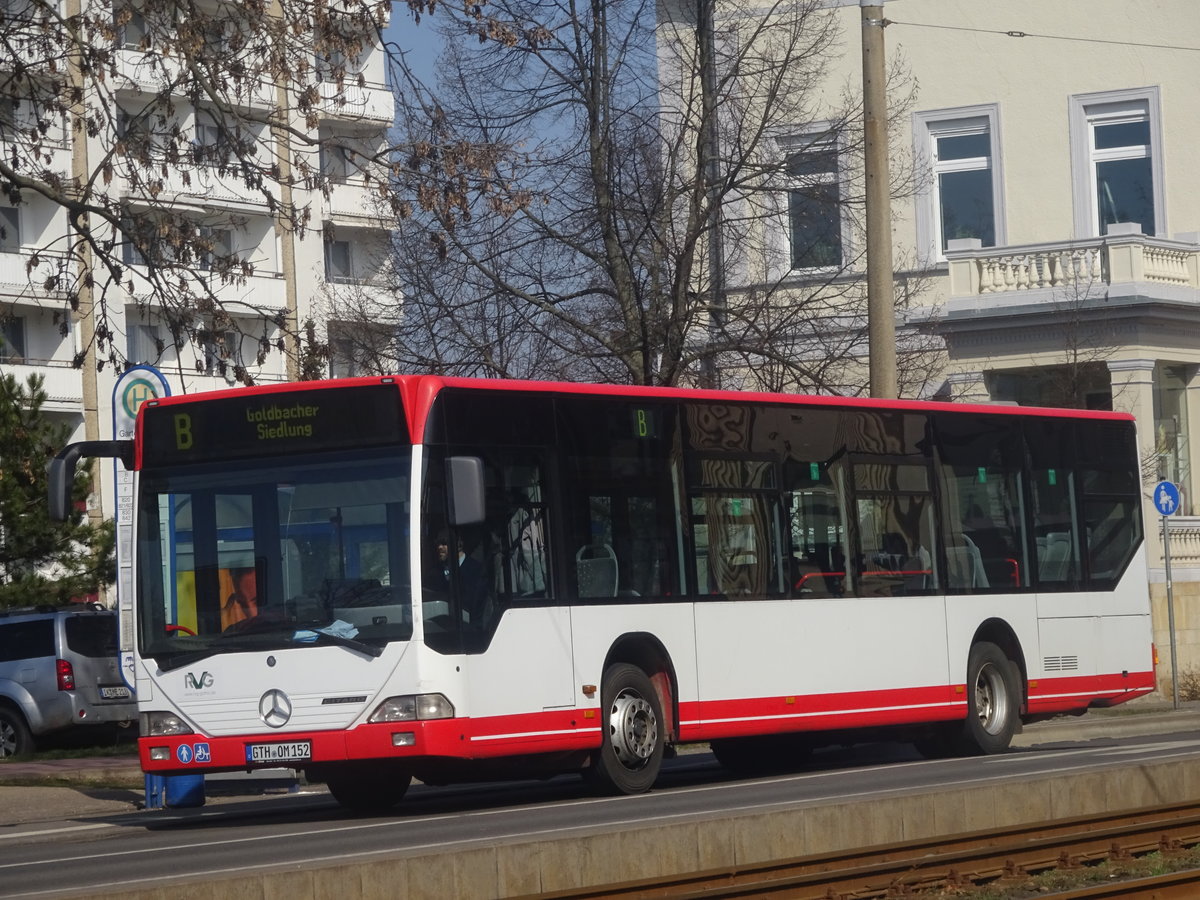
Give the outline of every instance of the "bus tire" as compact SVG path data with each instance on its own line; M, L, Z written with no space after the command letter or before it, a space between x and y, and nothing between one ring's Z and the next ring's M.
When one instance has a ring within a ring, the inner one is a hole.
M623 662L609 667L604 674L601 691L603 740L585 774L594 786L606 793L633 794L646 792L652 787L659 773L664 753L663 717L660 699L648 676L638 667Z
M325 773L325 779L329 792L342 807L352 812L367 814L387 812L400 802L412 781L408 773L398 773L390 768L386 769L363 766Z
M1007 749L1018 725L1020 708L1020 693L1015 666L998 646L989 642L979 642L972 647L968 659L968 678L967 683L968 713L963 732L967 752L974 755L985 755L999 753Z
M8 758L24 756L32 753L34 749L34 744L31 733L21 713L14 708L4 705L0 705L0 758Z

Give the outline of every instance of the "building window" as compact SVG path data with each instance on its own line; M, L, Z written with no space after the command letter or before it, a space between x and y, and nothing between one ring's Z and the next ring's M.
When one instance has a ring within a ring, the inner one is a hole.
M127 6L117 8L114 17L117 28L118 47L129 49L141 49L147 43L148 33L147 23L142 12Z
M8 316L0 318L0 362L9 363L22 363L26 357L26 346L25 323L24 318Z
M226 164L236 157L238 141L228 129L215 121L207 115L198 116L195 126L195 136L193 150L196 162L201 164L216 165Z
M199 231L201 240L198 245L199 249L197 254L199 268L206 271L227 267L234 252L231 229L208 226L200 226Z
M791 269L835 268L843 264L843 256L839 159L836 144L830 141L812 141L803 146L788 148L785 171L788 179L788 218Z
M995 246L994 210L989 136L985 126L981 129L973 128L969 131L940 133L933 136L933 161L941 251L945 251L951 239L977 238L984 247Z
M11 141L17 139L25 125L22 113L20 99L9 96L0 96L0 140Z
M320 150L322 172L327 177L336 181L344 181L360 173L359 155L354 151L344 146L330 145L324 145Z
M161 359L165 346L158 326L151 324L130 324L127 329L127 340L126 353L127 361L132 364L157 364Z
M1181 365L1172 365L1159 362L1156 367L1153 401L1154 409L1155 479L1174 482L1181 490L1183 515L1192 514L1195 508L1191 487L1190 461L1191 457L1187 397L1188 388L1195 375L1195 368Z
M1091 172L1096 199L1099 234L1105 234L1109 225L1119 223L1139 223L1144 234L1154 235L1155 229L1152 164L1150 154L1150 128L1148 115L1136 111L1130 114L1092 117L1089 121L1092 161Z
M998 112L995 106L986 105L921 113L915 116L914 135L917 159L927 161L929 176L917 199L917 226L920 244L931 260L943 260L951 239L978 239L983 247L995 246L1004 240L999 171Z
M18 210L12 207L0 207L0 252L13 253L19 252L21 243L20 218Z
M325 261L326 281L333 283L347 283L353 280L352 256L350 242L346 240L334 240L325 242Z
M231 330L219 332L204 330L198 334L198 339L204 351L205 374L211 375L217 374L226 375L230 366L242 366L241 345L241 334Z
M1071 125L1076 231L1082 237L1104 236L1112 224L1130 223L1139 225L1143 234L1152 235L1165 233L1162 172L1161 121L1157 88L1071 97Z

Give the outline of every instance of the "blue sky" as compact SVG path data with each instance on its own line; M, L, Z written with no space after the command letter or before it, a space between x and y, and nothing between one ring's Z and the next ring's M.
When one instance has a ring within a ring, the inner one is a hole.
M416 25L406 3L393 2L391 21L384 32L386 40L393 41L404 51L410 66L427 84L432 82L433 67L441 47L441 42L434 27L438 16L423 16L420 25Z

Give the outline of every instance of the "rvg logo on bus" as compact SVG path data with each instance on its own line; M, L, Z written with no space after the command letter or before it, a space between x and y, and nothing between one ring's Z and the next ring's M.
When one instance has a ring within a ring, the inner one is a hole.
M192 690L200 690L212 688L214 684L214 676L210 673L206 671L197 675L191 672L186 673L184 679L185 688Z

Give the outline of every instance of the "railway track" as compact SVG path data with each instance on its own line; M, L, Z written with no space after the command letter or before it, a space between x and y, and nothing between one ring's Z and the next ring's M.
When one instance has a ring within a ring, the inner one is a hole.
M796 900L862 900L912 896L941 888L960 890L969 898L969 886L1020 880L1026 876L1056 869L1078 868L1106 860L1121 861L1155 852L1174 856L1200 844L1200 804L1183 804L1035 824L996 831L966 833L945 838L883 845L852 852L803 857L760 864L715 869L686 875L535 895L541 900L587 900L591 898L695 898L784 897ZM1200 896L1200 868L1156 876L1088 886L1059 894L1042 894L1044 900L1079 900L1112 897L1192 898Z

